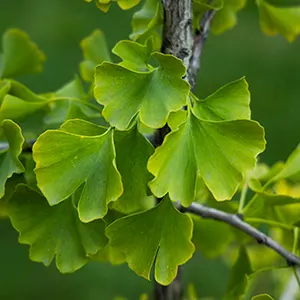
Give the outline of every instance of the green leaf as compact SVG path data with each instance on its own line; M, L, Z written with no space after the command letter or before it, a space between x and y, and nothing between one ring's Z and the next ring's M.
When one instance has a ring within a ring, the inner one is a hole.
M45 97L36 94L19 82L16 81L12 79L8 80L4 80L3 83L5 83L6 87L6 92L2 94L4 96L8 94L24 100L30 102L38 102L45 101Z
M79 135L59 130L51 130L47 131L39 137L33 147L33 157L36 163L36 171L38 186L46 197L50 205L54 205L66 199L76 191L79 186L83 184L83 188L78 205L79 215L81 221L88 222L99 218L103 218L107 212L107 204L116 200L121 196L123 190L120 173L117 170L115 162L115 150L113 142L113 129L102 128L102 134L92 136L88 135Z
M96 4L98 8L104 12L106 12L108 11L111 4L111 2L117 2L120 8L124 10L130 9L131 8L137 5L140 1L141 0L96 0ZM87 2L92 2L92 0L84 0Z
M236 17L237 12L243 8L244 8L245 4L246 4L246 0L224 0L224 3L223 8L218 11L217 12L212 22L211 27L211 31L215 34L220 34L227 30L231 29L236 25L237 21L237 15Z
M147 71L152 67L148 63L149 58L152 52L152 39L148 39L145 45L140 44L132 41L123 40L116 44L112 51L115 54L120 57L122 61L119 65L125 68L130 70L143 72Z
M112 248L108 242L105 247L99 251L98 251L96 255L94 255L91 257L93 261L107 262L111 263L113 265L118 265L122 264L126 262L124 254L121 252L116 248ZM124 216L125 215L115 210L109 210L107 214L104 218L104 220L106 224L106 226L110 225L111 223Z
M25 171L23 166L19 159L19 157L22 151L22 146L24 142L24 139L20 128L17 124L10 120L5 120L1 123L0 130L0 171L1 169L0 176L0 199L4 195L5 191L5 184L8 178L9 178L15 173L21 173Z
M265 149L264 130L258 123L248 120L244 120L224 121L216 122L199 119L191 112L188 117L187 121L179 127L179 129L168 134L162 146L157 148L153 156L150 157L148 164L148 169L156 177L149 185L153 193L157 197L161 197L168 193L173 201L181 200L182 205L187 206L195 199L196 190L197 173L201 176L216 200L222 200L231 199L243 179L243 174L255 166L256 156Z
M136 41L142 42L142 43L148 39L148 37L152 36L154 40L154 49L159 50L161 44L161 40L156 30L160 28L163 23L163 9L161 3L161 1L157 0L146 0L142 8L133 15L132 24L132 32L130 38Z
M229 243L232 241L233 237L232 231L230 227L226 224L215 221L216 220L203 219L199 217L193 217L194 229L193 234L193 238L192 240L195 245L197 250L201 252L204 255L209 258L214 258L218 256L224 252L228 247Z
M109 244L114 248L124 253L129 267L139 275L149 280L152 265L155 265L154 275L157 282L164 285L170 284L176 275L178 266L183 264L190 259L194 251L194 247L191 242L192 232L192 222L189 216L183 214L176 210L168 198L164 198L157 206L150 210L125 217L114 222L106 228L106 234L109 239Z
M9 94L5 96L0 108L0 122L6 119L11 119L19 125L22 129L22 131L26 140L34 139L43 131L44 125L44 119L49 110L48 102L44 100L39 102L37 101L27 101L14 96Z
M25 167L24 179L25 179L27 185L34 189L38 189L37 186L36 177L34 172L35 164L35 163L32 157L32 153L22 153L21 160L23 163Z
M266 191L262 191L256 190L256 193L246 206L244 210L244 216L247 217L261 217L265 218L269 209L275 206L281 206L300 203L300 198L296 198L286 195L280 195L276 194Z
M227 286L226 293L224 299L225 300L240 299L240 298L244 293L245 292L248 280L247 275L249 275L253 272L252 269L250 261L247 253L244 247L241 247L239 251L238 257L232 268Z
M48 102L51 110L44 119L47 126L50 129L59 127L63 122L70 119L79 118L86 120L93 121L104 125L107 124L102 116L100 112L101 108L98 103L92 104L87 97L85 93L81 82L78 77L74 77L76 78L65 85L55 93L48 98Z
M214 1L206 0L193 0L193 27L199 30L200 30L201 21L204 15L204 13L208 11L209 10L217 10L217 11L223 8L223 0L212 0Z
M116 162L117 168L121 175L124 190L122 195L113 205L114 208L125 213L129 213L148 208L152 203L151 198L147 197L148 186L148 182L153 178L147 169L147 162L149 158L154 151L153 147L144 136L140 134L135 126L127 131L121 132L115 130L114 137L114 142L116 149ZM82 120L70 120L67 122L60 128L66 132L80 135L91 136L100 135L104 133L104 128Z
M34 44L26 33L20 30L16 29L10 29L4 33L2 40L2 46L3 52L0 56L0 77L14 77L29 74L41 72L43 68L43 64L45 60L45 56L43 52L40 51L36 44Z
M5 80L1 81L0 79L0 105L1 105L4 98L7 94L9 91L11 87L11 84L9 80Z
M40 262L48 266L56 255L56 267L63 273L68 273L76 271L87 263L90 255L94 254L106 245L107 239L104 233L105 227L104 221L100 220L95 221L85 224L79 220L77 211L72 201L70 198L62 203L52 207L47 202L43 196L28 187L24 185L19 185L16 191L10 200L9 205L9 214L14 228L20 233L19 238L20 243L30 245L30 257L33 261Z
M179 126L185 122L187 118L187 111L185 110L178 110L180 111L172 112L171 112L169 116L167 121L168 125L171 129L173 131L179 128Z
M223 6L223 0L212 0L214 1L206 0L193 0L193 10L194 8L197 12L200 9L213 9L218 10L222 8Z
M187 292L188 298L190 300L198 300L199 298L194 284L193 283L189 283L187 288Z
M96 29L88 36L82 40L80 44L83 54L84 60L80 64L80 72L81 76L85 81L92 82L94 78L94 70L95 66L105 61L111 61L110 54L107 45L104 33L100 29Z
M284 166L280 172L272 179L273 182L282 179L287 179L291 180L295 182L300 182L300 147L297 147L292 153L287 160Z
M290 42L294 41L300 33L300 6L284 7L277 7L270 4L263 0L257 0L256 2L258 6L260 15L260 23L262 31L266 34L271 36L275 35L279 33L283 36Z
M23 183L24 183L24 176L21 174L14 174L9 178L8 178L5 184L5 194L1 197L0 198L0 219L3 218L7 218L8 216L8 211L9 201L15 190L18 184Z
M196 115L200 118L207 120L216 121L228 120L241 119L250 119L251 115L250 106L250 94L248 89L248 85L244 77L240 79L232 82L222 87L213 94L209 96L204 100L200 100L194 97L194 111Z
M259 294L261 295L257 295L251 298L251 300L274 300L270 295L266 294Z
M152 57L158 61L159 67L147 72L136 72L114 64L105 62L96 68L95 87L95 97L100 104L105 105L102 113L106 120L113 126L120 130L126 129L137 114L141 121L146 125L152 128L159 128L165 125L170 112L180 110L186 103L189 90L189 84L181 78L185 73L185 68L180 60L170 55L166 55L159 53L153 53Z
M154 150L153 146L149 143L145 137L139 133L136 127L124 132L115 132L116 159L117 167L122 177L124 191L122 195L112 206L124 213L129 213L148 208L153 203L152 198L148 197L148 182L154 177L147 171L147 162L150 156L153 154Z

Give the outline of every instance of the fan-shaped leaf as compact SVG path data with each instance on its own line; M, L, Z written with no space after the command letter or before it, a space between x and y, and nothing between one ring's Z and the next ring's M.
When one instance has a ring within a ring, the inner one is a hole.
M118 64L125 68L130 69L134 71L147 71L152 68L148 63L149 58L152 52L152 39L148 39L145 45L140 44L135 42L125 40L121 41L113 48L112 52L118 56L123 60Z
M239 254L237 259L232 268L224 299L225 300L240 299L240 298L244 293L246 289L248 280L248 275L249 275L253 272L252 269L250 261L247 253L244 247L240 247Z
M34 261L41 262L48 266L56 255L57 268L63 273L68 273L76 271L89 261L88 256L96 253L106 245L107 239L104 233L105 227L104 221L100 220L94 221L87 224L82 223L78 218L78 214L73 202L70 198L62 203L52 207L48 204L45 198L35 191L24 185L19 185L9 202L9 215L13 225L20 234L19 239L20 243L26 244L30 244L30 258Z
M133 271L149 280L151 268L154 263L155 265L154 274L156 281L164 285L170 284L176 275L178 266L190 259L194 251L194 247L191 242L192 232L192 222L189 216L183 214L176 210L168 198L165 198L161 203L152 209L147 211L131 215L117 220L107 227L106 234L108 236L110 246L124 253L129 266Z
M154 49L159 50L161 42L160 38L156 31L163 23L163 11L161 1L157 0L146 0L142 8L133 15L132 24L132 33L130 36L130 38L136 41L142 42L147 41L148 37L152 36L154 40Z
M260 23L262 31L266 34L271 35L281 34L283 36L290 42L294 41L300 33L300 6L288 7L277 7L272 5L268 3L264 0L257 0L256 2L258 6L260 14Z
M147 169L147 162L150 156L154 151L153 146L138 131L135 126L127 131L120 132L115 130L114 137L114 142L116 149L116 165L122 177L124 191L122 195L113 205L113 207L125 213L135 212L135 211L148 208L152 203L151 198L147 197L147 184L153 178ZM93 136L103 134L103 128L82 120L70 120L62 125L61 129L66 132L82 135Z
M89 82L93 81L94 77L94 69L96 65L101 63L104 61L111 61L110 54L107 46L105 37L104 33L100 30L96 28L91 34L81 41L80 45L83 53L84 60L80 64L80 72L81 76L84 80Z
M259 294L261 295L257 295L251 298L251 300L274 300L270 295L266 294Z
M151 55L159 61L159 67L147 72L136 72L125 68L121 66L105 62L96 68L95 87L95 96L98 102L104 105L102 114L110 124L121 130L126 129L137 114L141 121L146 125L153 128L159 128L165 125L170 112L180 110L186 103L189 90L189 84L181 78L185 73L185 68L180 60L170 55L166 55L159 53L155 53Z
M246 4L246 0L224 0L224 4L222 8L218 11L217 12L212 22L211 27L211 31L215 34L220 34L227 30L232 28L236 25L237 21L237 17L236 15L238 11L242 9L245 5Z
M89 222L96 219L104 217L107 212L107 205L120 197L123 191L121 177L115 165L115 150L113 142L113 130L103 128L104 133L94 136L90 136L73 134L57 130L51 130L47 131L38 138L33 148L33 157L36 163L36 171L38 185L50 204L54 205L66 199L77 190L80 185L84 185L78 205L80 219L84 222Z
M207 120L216 121L226 120L243 119L250 119L251 112L249 107L250 101L250 94L248 89L248 85L244 77L232 82L222 87L213 94L209 96L203 100L199 100L194 97L194 111L196 115L200 118Z
M117 2L120 8L124 10L130 9L131 8L137 5L140 1L141 0L96 0L96 4L98 8L104 12L106 12L108 11L111 4L111 2ZM87 2L92 2L92 0L84 0Z
M16 29L10 29L4 33L2 40L2 44L3 52L0 56L0 77L14 77L22 75L41 72L43 68L43 64L45 60L45 56L43 52L40 51L36 44L34 44L26 33L20 30Z
M192 240L195 245L197 250L201 252L204 255L209 258L214 258L218 256L224 252L233 238L232 230L228 225L220 222L216 222L215 220L206 220L199 217L193 217L194 228L193 233L193 238Z
M15 173L21 173L25 171L23 166L19 159L19 157L22 151L22 146L24 142L24 139L22 135L20 127L17 124L10 120L5 120L1 123L0 130L0 171L0 199L4 195L5 191L5 184L8 178L9 178Z
M187 206L195 199L197 174L199 173L207 186L217 200L222 200L231 199L243 179L243 175L247 170L252 169L255 165L257 155L264 150L265 144L263 128L258 123L248 120L244 120L224 121L216 122L199 119L192 113L190 113L186 122L180 126L178 130L170 133L166 138L162 146L156 149L154 155L150 157L148 164L149 171L156 176L154 180L149 183L150 187L155 196L161 197L168 193L173 201L180 200L183 205Z

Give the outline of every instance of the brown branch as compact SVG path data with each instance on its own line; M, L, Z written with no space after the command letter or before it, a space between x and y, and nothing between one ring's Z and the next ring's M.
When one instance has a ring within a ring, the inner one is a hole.
M212 219L226 223L242 231L248 235L254 238L257 242L266 246L272 249L284 258L285 258L289 266L297 265L300 266L300 258L293 254L287 250L277 242L254 227L243 221L240 215L227 213L219 210L196 203L192 203L189 207L185 208L180 206L181 211L195 214L204 218Z
M164 16L163 39L161 53L171 54L182 60L182 61L188 71L191 56L192 57L193 40L192 19L192 0L162 0L164 8ZM188 76L185 80L189 81Z
M197 30L194 38L194 42L193 46L192 55L190 59L188 71L188 77L192 88L194 88L196 84L196 80L198 72L200 68L200 60L203 50L204 44L208 36L212 20L215 15L216 11L212 9L205 12L201 21L200 28L200 30Z
M193 37L192 20L192 0L162 0L164 11L164 16L163 39L161 52L167 54L171 54L182 60L183 63L187 70L185 78L190 84L192 89L195 86L197 73L200 67L200 63L196 63L197 58L200 61L203 45L206 39L209 29L211 20L213 17L214 13L205 14L203 22L201 24L202 31L196 32L195 38ZM182 279L183 266L180 266L176 277L170 285L165 287L156 282L155 285L155 300L181 300L183 296ZM170 130L167 125L165 127L156 131L153 143L156 148L161 145L166 135ZM157 202L161 201L157 198Z

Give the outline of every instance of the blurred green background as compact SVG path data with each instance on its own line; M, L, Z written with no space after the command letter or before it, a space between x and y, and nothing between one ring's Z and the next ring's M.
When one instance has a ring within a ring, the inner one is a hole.
M258 13L252 0L238 15L238 26L220 36L210 36L204 50L196 94L200 97L205 97L221 86L245 75L250 87L252 103L252 117L260 122L266 129L267 149L260 160L271 164L278 160L285 160L289 154L299 143L300 131L300 38L291 45L281 37L269 37L264 35L259 28ZM11 0L7 1L1 0L0 9L0 35L8 28L16 27L26 31L48 56L44 72L40 75L20 79L36 92L47 92L55 90L74 77L78 70L78 65L81 59L80 40L92 32L95 28L99 28L105 32L109 47L112 48L116 42L129 37L131 15L137 8L123 13L115 4L106 15L96 9L93 4L88 4L81 0ZM114 267L107 264L91 263L73 275L60 275L54 266L46 268L42 265L29 261L27 246L17 244L17 234L11 227L8 221L0 220L0 300L29 299L59 299L91 300L100 299L109 300L116 296L121 295L131 300L137 299L140 293L151 291L153 285L145 280L137 277L126 265ZM218 299L226 287L228 269L224 262L217 260L207 260L196 254L185 269L185 282L194 282L200 296L214 296ZM295 3L299 1L290 0L289 3ZM278 0L272 2L283 3Z

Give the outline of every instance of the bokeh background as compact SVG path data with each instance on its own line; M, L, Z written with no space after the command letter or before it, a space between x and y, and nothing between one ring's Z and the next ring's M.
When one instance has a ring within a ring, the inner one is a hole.
M210 36L204 50L201 71L198 78L197 97L205 97L226 83L244 76L250 84L252 115L253 119L257 120L266 128L267 149L260 159L269 164L279 160L285 160L291 151L296 147L300 140L300 38L291 44L280 36L272 37L265 36L260 30L257 10L253 1L248 1L247 7L238 14L238 26L220 36ZM41 75L30 76L19 79L36 92L45 92L54 91L73 78L78 71L78 65L82 57L79 42L97 27L104 31L110 48L121 39L127 39L131 31L130 22L132 14L137 8L124 12L113 4L109 13L105 14L96 9L94 4L88 4L81 0L12 0L6 1L0 0L0 36L8 28L16 27L26 31L47 55L47 60L44 71ZM110 300L117 296L123 296L131 300L138 299L138 295L152 290L152 284L138 277L125 265L115 267L101 263L91 263L72 275L62 275L52 266L47 268L40 264L29 261L28 254L28 246L18 244L17 235L8 221L0 220L0 300L39 299ZM185 282L194 282L200 297L213 296L218 299L225 289L229 271L227 265L221 260L206 260L198 252L185 269ZM299 4L299 1L290 0L284 4ZM275 0L271 2L282 4L282 0Z

